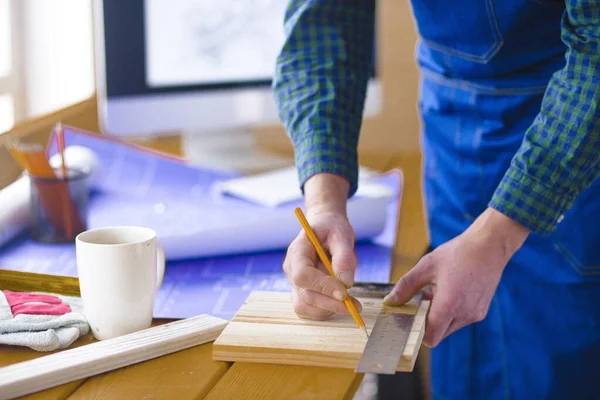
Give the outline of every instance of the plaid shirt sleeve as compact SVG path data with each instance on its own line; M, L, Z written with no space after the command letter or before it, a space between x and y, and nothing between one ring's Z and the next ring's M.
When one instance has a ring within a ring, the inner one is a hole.
M357 149L368 80L371 66L375 12L375 0L290 0L286 10L284 25L286 37L282 49L277 58L273 89L280 117L293 144L300 183L303 189L305 181L314 174L326 172L344 176L351 184L349 198L357 190L358 170Z
M562 22L562 38L567 47L565 67L554 74L550 81L542 103L540 112L526 133L524 140L490 202L491 206L537 233L544 235L551 234L561 216L572 206L578 195L588 188L600 174L600 0L566 0L566 12Z

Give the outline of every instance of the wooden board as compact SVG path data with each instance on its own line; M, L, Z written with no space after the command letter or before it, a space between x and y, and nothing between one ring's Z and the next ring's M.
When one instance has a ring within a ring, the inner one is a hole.
M4 270L0 269L0 290L9 290L17 292L26 292L30 291L39 292L44 292L71 296L80 297L80 292L79 281L76 277L53 275L10 270Z
M0 399L8 399L29 394L66 383L141 362L212 341L221 333L228 321L207 315L200 316L152 327L141 331L63 351L46 356L0 368Z
M213 344L213 359L219 361L242 362L327 367L353 369L357 366L367 341L362 331L356 325L349 314L338 314L326 321L317 321L302 319L296 316L292 305L290 293L256 291L251 294L232 320ZM401 307L386 307L386 311L415 315L415 320L397 370L402 371L412 371L419 351L424 333L426 314L429 307L429 301L421 301L419 305L412 301ZM370 333L382 308L382 299L370 299L360 299L363 306L361 314Z

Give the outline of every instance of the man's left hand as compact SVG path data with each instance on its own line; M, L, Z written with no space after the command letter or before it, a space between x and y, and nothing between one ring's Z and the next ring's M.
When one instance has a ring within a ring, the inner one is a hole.
M512 256L523 243L529 234L529 230L495 210L488 208L465 232L440 246L432 252L423 257L410 271L399 280L392 291L385 299L387 305L399 305L408 301L420 290L429 285L428 289L424 291L425 298L431 299L431 305L427 319L426 330L423 342L427 347L435 347L448 335L469 324L483 320L487 314L491 302L505 267Z

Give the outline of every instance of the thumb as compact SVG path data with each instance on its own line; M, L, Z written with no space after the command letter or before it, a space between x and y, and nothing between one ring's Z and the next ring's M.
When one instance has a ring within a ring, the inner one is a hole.
M355 250L355 243L353 235L340 232L331 236L329 247L332 259L332 266L334 273L339 280L348 288L353 287L358 262Z
M407 273L400 279L389 294L384 299L384 304L393 306L396 305L401 305L407 302L412 298L424 287L431 283L433 276L433 264L426 259L423 259L418 263Z

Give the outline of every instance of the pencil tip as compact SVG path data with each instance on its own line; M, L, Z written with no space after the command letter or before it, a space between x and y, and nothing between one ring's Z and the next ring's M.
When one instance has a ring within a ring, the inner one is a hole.
M364 326L361 327L367 339L369 338L369 335L366 327Z

